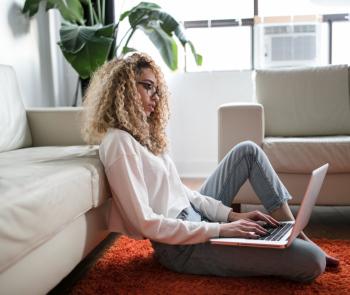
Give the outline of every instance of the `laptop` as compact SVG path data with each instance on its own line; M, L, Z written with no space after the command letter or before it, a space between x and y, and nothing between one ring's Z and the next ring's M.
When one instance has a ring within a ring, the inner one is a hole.
M213 238L209 240L213 244L236 246L261 247L266 248L288 248L294 240L306 226L308 224L311 214L329 166L328 163L313 171L299 210L295 221L290 221L280 222L280 227L271 227L267 225L264 226L269 233L258 238L249 239L243 238Z

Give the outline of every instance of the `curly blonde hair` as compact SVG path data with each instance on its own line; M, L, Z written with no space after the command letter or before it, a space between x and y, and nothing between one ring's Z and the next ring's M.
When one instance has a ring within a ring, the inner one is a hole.
M143 53L135 53L128 57L119 59L115 58L107 62L103 65L94 73L87 90L83 104L83 119L82 134L85 141L90 144L99 144L109 128L117 128L128 132L139 142L155 155L159 155L165 151L167 147L167 140L165 132L165 128L169 117L169 111L168 100L169 96L167 87L162 73L151 57ZM147 68L151 69L157 80L159 100L152 114L148 118L143 108L141 97L136 86L137 77L141 74L142 70Z

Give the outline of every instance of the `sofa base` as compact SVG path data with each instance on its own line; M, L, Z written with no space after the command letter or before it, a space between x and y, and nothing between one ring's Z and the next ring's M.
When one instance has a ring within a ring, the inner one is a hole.
M324 205L343 206L350 205L350 188L349 184L350 180L350 173L343 173L341 174L327 174L326 178L317 200L316 205ZM302 199L306 190L306 188L310 178L310 174L288 174L280 173L279 176L281 180L289 191L293 198L288 203L292 205L297 205L301 204ZM248 180L241 188L234 200L234 203L251 204L261 204L261 203L253 190Z
M106 222L107 210L110 202L108 201L102 205L89 211L75 220L49 240L37 248L0 274L0 278L1 294L7 295L18 294L36 295L41 294L45 294L53 288L65 277L73 270L75 266L95 248L109 233Z

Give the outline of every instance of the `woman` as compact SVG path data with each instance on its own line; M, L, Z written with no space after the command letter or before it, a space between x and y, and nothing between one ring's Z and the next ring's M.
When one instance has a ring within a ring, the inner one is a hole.
M279 179L262 150L252 142L244 142L234 147L225 157L214 172L205 182L199 192L193 191L182 184L174 164L167 153L168 146L165 129L169 115L168 106L168 91L161 72L159 68L150 57L144 54L136 53L124 59L114 59L102 66L93 77L84 101L84 123L83 132L86 142L100 144L100 158L104 165L113 198L109 219L110 231L120 232L137 239L150 238L155 252L155 257L167 268L180 272L196 274L227 276L246 276L273 275L304 282L311 281L323 272L327 263L337 264L337 260L328 256L304 235L294 241L290 247L284 250L235 247L210 244L208 240L213 237L257 237L266 233L265 228L261 226L261 221L277 227L279 220L294 220L286 200L292 198ZM270 215L257 211L243 213L233 212L230 206L235 195L247 178Z

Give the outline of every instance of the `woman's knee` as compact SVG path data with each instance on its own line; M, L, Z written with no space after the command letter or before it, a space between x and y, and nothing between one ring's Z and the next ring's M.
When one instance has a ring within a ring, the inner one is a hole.
M303 245L298 258L298 266L295 275L294 279L301 282L311 282L314 280L324 272L326 265L326 258L324 252L317 246L305 241L302 241Z
M231 151L233 153L238 153L244 155L253 155L253 156L257 154L258 151L259 153L260 148L257 144L252 141L248 140L244 141L243 141L236 145Z
M241 147L239 148L251 149L255 150L255 149L260 147L254 142L250 140L247 140L240 142L237 146Z
M306 283L314 281L314 280L324 272L325 268L325 264L326 259L324 258L322 259L318 259L310 261L310 263L307 267L307 271L305 273L300 279L301 282L306 282Z

